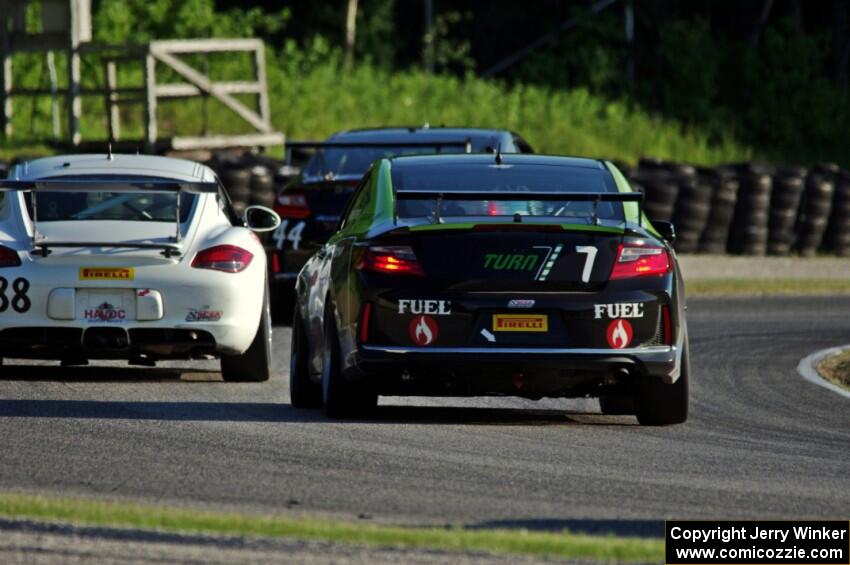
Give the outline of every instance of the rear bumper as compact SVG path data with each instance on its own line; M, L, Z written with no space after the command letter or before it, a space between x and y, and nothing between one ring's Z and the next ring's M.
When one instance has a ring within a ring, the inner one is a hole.
M374 379L381 391L393 394L418 394L424 392L454 394L451 389L466 391L470 394L517 394L523 396L569 396L596 395L606 388L629 389L639 377L650 376L671 384L679 377L680 348L673 346L656 346L616 350L608 349L512 348L461 348L407 347L364 345L357 350L355 364L359 376Z
M189 359L219 355L219 347L213 333L199 327L187 328L129 328L114 326L67 327L43 326L13 327L0 331L0 357L27 359L130 359L143 356L152 360L167 359Z

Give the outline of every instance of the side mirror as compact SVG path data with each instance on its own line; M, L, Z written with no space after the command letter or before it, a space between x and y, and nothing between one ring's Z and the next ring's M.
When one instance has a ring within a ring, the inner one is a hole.
M281 221L277 213L271 209L263 206L254 205L246 207L243 217L243 221L246 227L256 232L266 232L275 230L280 225Z
M651 220L651 224L666 241L671 244L675 242L676 238L676 231L674 226L672 222L666 221L659 221Z

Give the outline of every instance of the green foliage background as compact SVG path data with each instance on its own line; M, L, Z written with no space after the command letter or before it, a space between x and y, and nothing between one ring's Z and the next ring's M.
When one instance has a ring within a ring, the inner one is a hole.
M827 159L850 164L850 106L846 88L835 86L824 71L832 43L823 28L801 33L794 21L780 16L764 30L756 48L718 31L708 16L717 4L688 11L675 2L671 15L659 16L663 1L649 0L638 4L638 27L647 26L638 60L639 79L632 89L625 86L621 12L610 10L596 17L580 19L579 25L495 80L479 78L483 59L471 32L480 17L468 0L446 4L435 16L435 75L422 71L421 37L398 27L400 4L395 0L360 0L356 62L347 66L340 43L345 1L309 4L309 18L293 16L293 9L308 10L296 0L276 7L214 0L95 0L93 22L97 42L140 43L156 38L257 36L266 39L268 73L274 125L293 139L321 139L339 129L398 124L466 125L504 127L520 132L540 151L601 156L632 162L644 155L708 164L756 158L804 163ZM161 103L159 110L161 136L203 134L205 113L209 132L249 131L226 109L194 100ZM15 139L4 143L3 152L40 152L50 135L50 100L16 102ZM186 60L218 79L237 80L250 76L250 60L246 57L195 56ZM15 84L47 86L43 55L20 55L15 58ZM106 132L102 98L85 98L84 139L103 139ZM141 136L141 106L122 109L122 137ZM82 71L87 87L103 86L102 70L96 58L87 57ZM141 69L129 63L120 70L121 85L141 85ZM162 68L158 81L179 81ZM518 10L514 4L496 1L497 8ZM639 17L645 13L659 21L649 25ZM58 56L60 83L64 74L64 61ZM540 22L541 30L554 23Z

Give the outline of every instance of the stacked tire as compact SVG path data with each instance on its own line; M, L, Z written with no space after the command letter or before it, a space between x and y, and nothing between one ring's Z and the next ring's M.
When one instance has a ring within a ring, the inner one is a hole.
M773 179L773 188L770 201L768 255L784 256L789 254L795 242L795 230L800 202L805 184L807 170L802 167L788 167L778 170Z
M240 217L250 202L251 194L251 172L241 166L237 163L227 163L220 173L221 180L231 200L235 211Z
M767 250L770 202L772 189L772 171L769 166L756 163L747 163L737 166L740 185L732 224L730 229L727 250L732 253L747 255L765 255Z
M825 247L841 257L850 257L850 171L842 170L836 175L834 196L830 219L825 237Z
M831 213L833 196L835 189L835 179L840 169L833 163L822 163L815 166L808 174L806 181L797 229L797 249L802 256L813 256L821 246Z
M250 170L250 194L249 203L252 205L260 205L268 207L272 207L275 199L273 175L269 168L263 165L255 165Z
M675 178L665 167L663 161L652 159L641 159L637 170L631 174L631 181L636 190L643 192L644 196L643 208L646 214L651 220L672 221L677 197L679 190L679 186Z
M699 169L699 174L702 181L710 187L711 191L710 211L706 225L700 238L699 251L703 253L722 254L726 252L730 227L734 216L739 187L739 182L733 169L725 167Z
M712 191L711 186L698 176L695 168L688 165L679 165L671 168L679 188L673 219L677 232L677 238L675 244L677 251L684 252L694 252L698 250L700 239L708 221L711 209Z

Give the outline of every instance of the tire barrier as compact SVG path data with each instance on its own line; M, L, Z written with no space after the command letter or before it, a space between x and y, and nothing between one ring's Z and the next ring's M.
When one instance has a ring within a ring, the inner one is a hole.
M841 257L850 257L850 171L840 171L835 178L835 189L832 209L827 229L824 238L824 247Z
M672 221L675 203L678 195L679 187L674 178L668 172L661 170L643 171L638 169L630 179L637 189L644 193L644 210L648 217L654 220Z
M850 171L844 170L834 163L819 163L809 170L799 166L776 166L765 163L753 162L694 168L690 166L652 158L642 158L634 169L629 170L629 177L635 189L645 193L644 210L650 219L673 221L677 230L676 250L684 252L725 253L781 256L798 253L806 256L825 251L844 257L850 256Z
M673 221L677 231L677 240L674 247L681 252L697 252L699 245L700 239L705 228L711 211L712 189L705 179L700 177L695 169L689 166L671 167L671 172L676 178L679 190L673 217Z
M710 212L699 242L699 252L721 254L726 252L729 233L735 210L740 182L731 168L718 167L714 169L708 168L701 168L699 174L706 184L710 187L712 195L710 205Z
M273 176L269 168L263 165L256 165L251 168L250 191L249 203L252 205L261 205L269 207L273 205L275 197Z
M812 256L817 252L821 245L828 223L831 211L835 184L834 179L839 171L838 166L830 163L822 163L815 166L806 178L805 188L797 226L797 236L796 247L801 256Z
M799 166L775 166L765 163L753 162L701 167L647 157L640 159L636 167L614 161L634 188L644 194L644 211L651 220L673 221L677 231L676 249L681 252L730 253L749 255L811 255L820 251L831 252L843 257L850 257L850 172L833 163L819 163L809 170ZM276 193L293 178L294 172L281 161L253 153L216 152L207 163L216 171L230 196L236 211L240 215L248 205L273 206ZM7 170L0 162L0 176Z
M778 170L773 179L773 190L770 201L770 207L768 227L768 254L781 256L786 255L790 252L795 242L795 230L800 202L804 187L807 171L801 167L788 167Z
M765 255L767 250L770 201L773 186L772 179L772 169L762 164L755 163L738 165L740 185L727 248L732 253L747 255Z

